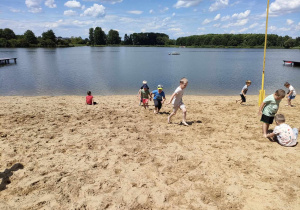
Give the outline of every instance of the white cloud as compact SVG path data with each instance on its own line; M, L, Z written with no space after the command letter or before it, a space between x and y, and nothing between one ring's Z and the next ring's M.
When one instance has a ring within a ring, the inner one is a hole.
M152 9L148 12L151 14L155 13L154 12Z
M100 0L100 2L104 3L108 3L113 4L120 3L124 0Z
M206 19L201 23L204 25L209 23L213 20Z
M177 3L173 6L178 9L183 7L186 8L198 5L202 0L177 0Z
M163 13L169 10L169 9L170 8L166 7L161 10L159 11L162 13Z
M42 0L25 0L25 3L30 12L34 13L38 13L42 11L41 4Z
M222 28L225 28L234 27L246 25L248 23L248 19L242 19L238 20L234 23L230 23L226 25L222 26Z
M242 33L248 30L248 28L244 28L238 31L240 32L241 33Z
M234 18L240 19L243 19L249 16L249 15L251 11L249 10L247 10L243 13L238 13L240 14L236 13L231 16Z
M229 0L216 0L215 3L214 3L209 7L209 11L212 12L226 7L227 5L228 7Z
M22 11L18 9L12 9L11 7L10 11L14 13L18 13Z
M221 21L226 21L230 19L230 16L228 15L223 17L222 16Z
M250 29L257 27L255 26L258 26L258 23L254 23L249 26Z
M68 1L63 5L70 8L80 8L81 7L81 3L76 1L77 0L71 0L73 1Z
M143 13L143 11L134 10L132 11L127 11L127 13L139 15Z
M198 30L204 31L206 29L203 27L199 27Z
M220 19L221 15L219 14L217 14L214 19L215 21Z
M64 15L69 16L76 16L77 14L77 12L72 10L66 10L65 12L64 10Z
M55 0L46 0L45 3L46 6L50 8L55 8L58 6L55 4Z
M278 29L277 28L276 26L270 26L269 29L270 31L274 31Z
M79 15L82 16L88 16L97 17L101 17L105 16L105 7L101 5L95 4L93 6L85 10L83 14Z
M288 25L291 25L295 22L294 21L290 19L286 19L288 20L286 21Z
M213 26L218 28L218 26L219 28L221 24L219 22L218 24L214 24Z
M177 13L172 13L172 17L174 17L176 14Z
M179 28L171 28L167 30L172 31L178 32L183 31Z
M270 14L279 15L288 14L286 13L291 13L300 12L300 1L298 0L276 0L270 4Z

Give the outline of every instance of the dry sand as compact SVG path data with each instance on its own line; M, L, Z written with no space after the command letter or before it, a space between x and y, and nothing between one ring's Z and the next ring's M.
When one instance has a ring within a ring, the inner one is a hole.
M184 96L184 101L187 107L189 127L179 125L182 116L180 112L173 118L173 124L167 124L167 117L171 110L171 106L163 106L162 114L154 115L151 101L150 111L138 106L136 96L95 96L95 100L101 103L95 106L84 106L85 97L78 96L36 97L0 97L1 108L0 113L0 181L0 209L173 209L245 209L249 210L270 209L295 210L300 208L300 146L289 148L283 147L262 137L260 118L257 114L258 110L257 100L259 96L248 96L248 106L242 106L235 103L239 96ZM300 100L298 96L293 102L295 107L291 108L285 107L286 99L281 103L279 113L286 115L287 123L294 127L300 127ZM274 123L269 129L274 128Z

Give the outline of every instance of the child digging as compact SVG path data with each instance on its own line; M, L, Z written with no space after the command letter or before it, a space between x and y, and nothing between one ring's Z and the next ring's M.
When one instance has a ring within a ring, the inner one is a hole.
M188 81L186 78L182 78L180 81L180 84L172 95L168 104L169 104L172 102L173 107L173 111L172 112L168 117L168 123L171 123L171 119L173 115L174 116L179 108L182 110L183 116L182 124L186 126L188 126L188 124L186 122L186 113L187 111L185 106L182 100L183 95L184 91L183 91L187 86L188 85Z
M273 140L278 142L279 144L283 146L290 147L294 146L297 144L298 130L299 129L295 128L292 129L289 125L285 124L285 119L284 115L280 114L277 114L275 117L275 121L277 126L275 127L273 132L266 135L267 138L273 138Z
M281 89L279 89L273 94L266 97L263 101L263 102L259 108L259 110L258 114L262 116L261 119L261 120L263 123L262 128L263 136L266 137L269 127L269 125L273 123L274 117L277 112L279 108L279 105L281 101L285 96L285 91Z

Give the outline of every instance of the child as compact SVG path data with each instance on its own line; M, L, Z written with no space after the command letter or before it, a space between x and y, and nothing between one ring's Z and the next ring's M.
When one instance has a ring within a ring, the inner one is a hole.
M146 84L146 86L149 91L149 88L147 84L147 81L145 80L144 79L143 84L139 90L138 93L137 97L139 97L139 105L141 105L142 101L141 95L141 91Z
M274 94L270 95L263 100L263 102L259 108L259 115L262 115L261 120L263 122L262 129L264 138L265 137L269 128L269 125L273 123L274 117L277 112L279 108L279 105L281 101L285 96L285 91L281 89L278 89Z
M87 93L86 100L86 104L89 105L96 105L97 103L98 102L94 102L93 96L91 95L91 91L88 91Z
M163 91L163 87L162 85L158 85L157 90L155 90L150 93L150 96L151 98L153 93L154 95L153 99L155 107L154 113L157 114L158 114L162 106L162 105L166 99L165 97L165 93Z
M183 113L183 117L182 124L186 126L188 126L188 124L186 122L186 113L187 111L185 106L182 100L183 94L184 93L183 90L187 87L188 83L188 81L186 78L182 78L180 81L180 84L172 95L168 104L169 104L172 102L173 107L173 111L168 117L168 123L171 123L171 117L176 114L176 113L179 108L181 109Z
M274 129L273 133L267 134L266 137L269 138L269 137L275 139L273 140L277 140L280 145L289 147L294 146L297 144L298 130L297 128L292 129L289 125L285 124L285 119L284 115L280 114L277 114L275 117L275 121L277 126Z
M151 101L151 97L148 86L145 84L141 87L144 89L141 89L140 93L140 97L142 100L143 105L145 109L150 106L148 106L149 97L150 95L150 99Z
M287 99L288 103L286 106L288 106L292 107L291 102L292 99L295 99L296 96L296 92L293 86L291 86L287 81L284 85L285 87L289 89L289 91L287 95Z
M246 94L248 90L248 88L251 84L251 82L252 81L248 80L247 79L246 84L242 89L240 94L241 98L240 100L236 100L236 104L238 101L242 101L240 103L242 106L242 103L246 102Z

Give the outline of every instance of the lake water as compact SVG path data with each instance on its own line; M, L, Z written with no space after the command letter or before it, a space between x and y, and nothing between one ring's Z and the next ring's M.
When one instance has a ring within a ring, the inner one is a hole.
M155 89L158 84L162 84L166 94L172 94L178 85L181 77L187 77L190 81L185 94L202 95L238 95L247 79L253 81L247 94L257 94L261 88L261 81L263 65L263 49L243 49L169 48L147 47L75 47L71 48L58 48L54 49L36 48L25 48L14 49L0 48L0 58L9 57L17 57L17 64L13 64L0 66L0 95L24 95L28 96L45 95L85 95L87 90L91 90L93 95L132 94L136 94L141 85L143 80L147 80L151 90ZM300 61L300 50L274 49L267 49L265 75L265 86L266 94L270 94L281 88L286 90L283 84L287 81L291 83L300 94L300 67L283 66L283 60L291 60ZM173 51L177 51L181 55L167 55Z

